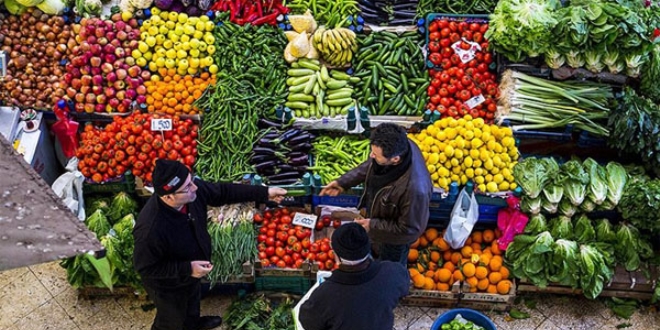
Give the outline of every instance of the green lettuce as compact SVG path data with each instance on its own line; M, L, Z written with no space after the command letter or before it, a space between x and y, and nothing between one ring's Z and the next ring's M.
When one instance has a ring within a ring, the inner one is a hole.
M513 169L513 175L517 184L523 189L525 195L533 199L538 197L549 178L548 173L547 162L542 159L532 158L527 158L516 164Z
M560 239L564 239L571 240L575 237L574 234L574 227L570 217L564 216L560 216L557 218L555 218L550 221L550 228L551 226L550 232L553 237Z
M579 279L578 274L576 271L577 266L578 244L574 241L562 239L557 239L552 246L553 253L552 260L548 274L549 281L577 288Z
M611 209L618 204L621 198L628 179L628 175L625 168L620 164L615 162L611 162L606 165L607 190L607 194L606 199L613 205Z
M589 183L589 174L584 169L580 162L576 160L569 160L561 166L563 173L567 176L564 182L564 194L574 206L579 206L584 200L586 196L586 188Z
M137 204L126 192L120 192L114 196L111 203L110 210L107 215L111 223L114 224L125 216L129 214L135 214L137 211Z
M101 238L108 233L111 227L106 217L101 209L98 209L88 217L85 221L85 223L89 230L95 233L97 238Z
M557 213L558 208L558 204L557 203L553 203L547 200L548 199L544 196L540 199L542 199L542 210L549 214L553 214Z
M540 213L541 209L542 198L538 197L534 198L532 198L525 195L521 197L520 206L521 211L530 215L535 215Z
M596 161L591 158L587 158L583 163L583 166L589 175L589 179L590 179L588 188L587 197L588 199L597 205L601 204L606 200L608 193L608 187L607 183L608 177L607 172L605 167L599 165Z
M595 225L596 239L600 242L608 243L612 243L616 242L616 234L613 227L611 223L608 219L603 219L595 221L598 223Z
M653 250L649 242L646 241L642 238L638 229L632 225L620 223L616 231L615 256L617 261L623 264L627 271L635 271L640 267L641 259L647 259L653 257Z
M524 230L524 234L535 235L548 230L548 227L546 219L542 214L537 214L530 217L528 222Z
M613 275L613 269L612 265L608 263L607 257L596 246L588 244L584 244L579 246L578 265L577 269L580 269L580 286L583 290L584 295L588 298L593 299L599 296L605 283L609 282Z
M576 213L576 208L567 198L563 198L559 204L558 207L558 213L564 216L571 217Z
M577 242L582 244L587 243L594 241L596 237L596 233L590 219L584 214L580 214L576 219L574 226L574 237Z

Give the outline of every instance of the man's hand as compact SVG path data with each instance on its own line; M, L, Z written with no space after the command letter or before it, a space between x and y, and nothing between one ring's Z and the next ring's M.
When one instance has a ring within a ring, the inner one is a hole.
M331 196L336 196L344 192L344 189L340 186L336 180L335 180L331 182L327 185L327 186L322 189L319 194L321 196L326 196L324 195Z
M192 272L191 276L195 278L201 278L205 276L213 269L213 265L208 261L191 261L191 264Z
M268 194L269 200L275 202L279 204L287 193L287 190L277 187L269 187L268 190Z
M369 232L370 226L370 219L356 219L353 221L359 224L368 232Z

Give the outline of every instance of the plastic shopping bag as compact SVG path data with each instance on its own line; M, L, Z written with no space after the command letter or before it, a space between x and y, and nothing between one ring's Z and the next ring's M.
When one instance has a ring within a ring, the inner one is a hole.
M520 210L520 198L510 195L507 199L508 207L501 209L498 213L498 229L502 232L502 236L498 240L498 246L500 250L505 251L516 235L522 233L529 219L527 215Z
M459 194L452 211L449 226L445 233L444 238L452 248L457 249L463 247L473 228L479 217L479 207L476 198L473 193L468 193L465 188L459 193Z
M66 167L67 172L58 177L52 185L52 189L56 195L63 199L63 201L70 210L75 214L76 214L79 220L84 221L86 217L83 198L83 185L84 177L81 172L77 170L78 162L78 158L74 157L69 160L69 161Z

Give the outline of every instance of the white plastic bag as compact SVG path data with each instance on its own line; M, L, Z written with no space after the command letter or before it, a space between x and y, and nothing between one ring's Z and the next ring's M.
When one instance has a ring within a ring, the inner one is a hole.
M333 272L327 271L318 271L317 276L317 281L303 297L296 306L292 309L292 313L295 324L295 330L305 330L300 322L299 315L300 309L303 304L310 298L312 294L319 286L321 284L325 281L325 279L331 276Z
M454 249L459 249L463 247L473 228L479 217L479 209L475 194L469 194L464 187L459 194L452 211L449 225L447 231L445 232L444 239Z
M63 174L54 181L52 185L52 188L56 195L63 199L66 206L77 216L80 221L84 221L86 217L83 198L83 184L84 178L81 172L77 170L78 162L78 158L74 157L69 160L69 162L66 167L67 172Z

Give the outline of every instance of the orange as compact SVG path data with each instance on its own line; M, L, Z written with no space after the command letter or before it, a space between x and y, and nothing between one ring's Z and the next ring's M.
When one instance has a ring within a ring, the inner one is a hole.
M423 248L428 246L428 241L425 236L421 236L419 239L420 242L419 247Z
M461 262L462 257L461 253L457 252L453 252L451 256L451 262L457 265Z
M503 266L502 266L499 271L501 273L502 277L502 279L508 279L510 275L510 273L507 267Z
M441 268L436 271L435 276L436 281L446 283L450 281L452 276L452 272L445 268Z
M445 268L453 272L454 271L456 267L455 266L452 262L445 262L442 267L443 268Z
M488 270L486 267L482 266L477 266L476 268L475 277L476 277L481 280L482 279L486 279L488 275Z
M497 241L493 241L491 245L491 250L492 254L497 255L502 255L502 251L499 249L499 245L498 245Z
M479 281L476 277L472 276L473 277L467 277L465 281L470 287L476 289L477 286Z
M418 260L419 254L418 250L416 249L410 249L408 255L407 260L410 262L414 262Z
M416 288L423 288L425 281L426 278L422 275L421 274L417 274L412 278L413 282L413 286Z
M487 293L492 294L498 294L496 285L490 284L486 290Z
M496 284L502 280L502 276L501 273L497 272L491 272L488 276L488 280L489 280L491 284Z
M450 287L451 286L447 283L437 283L436 288L439 291L449 291Z
M472 243L471 246L473 253L481 254L482 250L481 244L479 243Z
M497 292L500 294L508 294L511 288L511 282L508 280L502 280L504 281L500 281L497 285Z
M425 238L430 242L434 241L438 236L438 232L437 229L433 228L428 228L425 232Z
M448 250L443 252L443 260L448 261L450 261L451 260L452 252L451 250Z
M434 262L430 261L432 262L429 262L428 267L429 270L434 271L438 268L438 264Z
M484 243L491 243L495 238L495 234L493 231L493 230L488 229L483 231L483 239Z
M465 277L468 278L475 276L476 272L476 268L474 264L469 263L464 265L463 264L462 270Z
M440 253L436 251L432 251L430 256L431 260L432 261L437 263L441 258L441 254Z
M433 279L428 277L425 277L425 282L423 288L425 290L432 290L434 289L436 285Z
M492 271L498 271L501 269L502 265L502 257L498 255L495 255L491 260L489 266Z
M426 270L424 266L420 263L417 263L417 267L416 265L418 271L421 273L425 271Z
M450 246L449 245L444 239L445 238L440 237L434 241L436 243L433 245L437 246L440 251L446 251L450 250Z
M480 279L478 282L477 287L478 290L485 291L491 283L487 280L489 279L484 278L484 279Z
M464 244L464 246L468 246L472 244L472 238L470 237L469 236Z
M411 280L412 279L417 275L421 273L417 270L418 269L413 268L410 268L408 269Z
M473 252L473 249L469 246L465 246L461 249L461 253L464 258L470 258Z
M471 236L474 243L479 243L479 244L483 242L483 238L482 233L481 231L474 231Z
M428 277L433 278L435 275L436 274L435 271L431 270L427 270L423 275L426 277Z
M455 270L452 274L454 281L463 281L464 279L463 273L459 270Z
M413 242L410 247L412 249L416 249L419 245L420 241L419 238Z
M484 266L488 266L492 257L493 256L489 253L482 253L480 256L479 264Z

